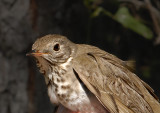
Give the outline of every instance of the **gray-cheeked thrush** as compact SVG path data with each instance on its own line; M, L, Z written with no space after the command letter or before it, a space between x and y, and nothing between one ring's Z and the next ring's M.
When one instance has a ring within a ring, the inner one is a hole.
M115 56L104 51L96 47L90 45L80 44L75 44L69 40L64 36L53 34L55 35L47 35L43 37L36 40L32 47L33 52L27 55L33 55L37 60L37 65L40 69L40 72L44 74L45 81L48 87L48 94L52 103L59 105L57 113L160 113L160 105L156 97L152 88L132 72L129 63L121 60Z

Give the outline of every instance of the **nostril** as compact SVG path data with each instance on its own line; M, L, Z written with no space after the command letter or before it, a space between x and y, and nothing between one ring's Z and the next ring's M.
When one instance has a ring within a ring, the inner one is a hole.
M35 53L39 52L39 50L31 50L30 53Z
M31 53L37 52L35 50L31 50Z

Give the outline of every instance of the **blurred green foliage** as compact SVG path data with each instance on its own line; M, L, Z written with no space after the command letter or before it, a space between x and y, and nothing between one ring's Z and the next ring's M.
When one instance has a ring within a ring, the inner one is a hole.
M86 37L87 43L92 44L104 49L109 52L124 60L136 60L136 74L142 79L154 88L159 97L159 91L160 81L159 83L160 77L160 68L159 70L160 62L160 4L159 0L153 0L155 1L149 0L151 2L146 4L146 0L83 0L84 5L88 12L88 22L86 32Z
M117 22L119 23L126 28L127 28L140 35L147 39L152 39L153 37L153 31L144 23L133 16L132 15L127 7L124 6L122 7L121 8L120 5L115 14L112 14L111 11L109 11L98 5L104 1L98 0L84 0L84 3L85 5L88 9L90 13L90 17L93 18L95 18L101 14L103 14L111 18Z
M114 16L114 19L125 27L128 28L138 34L148 39L152 39L153 37L153 35L152 30L143 23L139 21L131 15L127 7L120 7Z

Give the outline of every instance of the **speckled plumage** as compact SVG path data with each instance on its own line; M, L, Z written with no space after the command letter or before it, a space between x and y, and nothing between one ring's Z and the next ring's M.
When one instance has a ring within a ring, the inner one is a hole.
M129 69L127 63L108 53L96 47L88 45L82 44L75 44L70 41L65 37L60 35L48 35L39 39L34 43L32 49L36 52L31 55L36 57L38 61L38 66L40 67L40 71L44 74L45 80L48 87L48 92L50 99L52 103L60 105L60 107L57 112L60 113L62 112L65 113L77 112L82 113L105 113L109 112L114 113L158 113L160 110L160 104L150 93L154 94L152 89L145 83L141 80L133 73Z

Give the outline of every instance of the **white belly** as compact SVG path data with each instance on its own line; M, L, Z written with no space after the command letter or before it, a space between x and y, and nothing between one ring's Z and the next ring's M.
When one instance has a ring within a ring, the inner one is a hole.
M62 87L61 87L57 87L57 91L58 90L56 93L56 87L52 85L48 87L48 94L50 98L50 100L53 104L57 104L60 103L64 106L73 111L79 111L84 108L83 107L83 106L90 105L91 103L89 98L86 93L83 89L81 85L79 83L78 86L76 84L77 89L81 89L78 92L72 89L72 86L71 89L62 89ZM65 85L70 85L66 83L62 83L61 82L61 86L64 84Z
M78 84L78 88L76 85L77 88L81 89L79 93L75 91L69 92L71 91L67 90L69 91L63 91L61 88L61 92L57 92L56 94L55 89L56 88L50 88L51 91L48 91L50 98L50 99L52 102L53 103L60 103L65 107L71 110L72 111L78 112L81 113L107 113L103 106L100 103L97 99L91 92L87 94L86 93L80 84L79 86ZM67 94L65 93L69 93L70 92L70 96ZM66 95L67 96L62 96L62 95Z
M60 103L61 104L65 107L71 110L72 111L83 113L106 113L106 111L104 108L97 99L91 92L89 94L87 90L87 94L85 90L85 89L74 75L73 71L66 71L68 72L63 73L64 72L60 70L62 69L57 68L58 71L61 72L62 72L59 76L56 71L51 71L51 73L48 73L48 78L51 82L52 81L49 87L48 88L48 94L52 103L56 103L56 104ZM63 68L66 68L66 65L63 65ZM68 68L68 70L70 69L72 70L72 68ZM53 68L56 70L56 67Z

